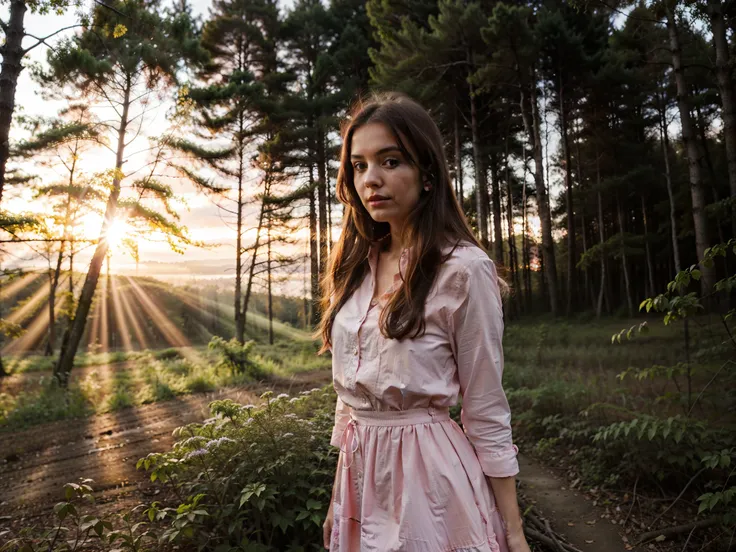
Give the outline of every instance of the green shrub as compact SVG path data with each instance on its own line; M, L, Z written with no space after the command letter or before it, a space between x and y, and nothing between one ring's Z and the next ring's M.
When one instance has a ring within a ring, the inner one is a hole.
M94 411L87 395L81 386L73 385L67 390L60 388L52 378L47 382L43 383L40 390L21 394L14 398L4 395L0 397L0 428L21 428L41 423L59 420L83 417Z
M213 401L210 406L213 417L200 424L191 424L175 430L176 442L170 452L149 455L138 462L138 467L149 471L151 479L171 487L175 496L186 497L181 502L160 509L159 516L169 525L160 535L160 541L198 549L240 551L302 551L322 549L322 526L329 503L338 453L328 444L334 420L334 391L329 387L316 389L291 399L285 393L274 398L270 391L261 396L267 401L261 408L251 405L242 406L230 400Z
M182 354L178 349L174 348L169 348L155 352L154 357L158 360L168 360L179 359L184 358Z
M213 391L216 387L215 383L208 377L200 374L187 378L185 385L186 391L190 393L203 393Z
M265 379L268 375L258 364L251 359L254 342L250 341L244 344L240 343L236 338L227 341L218 336L214 336L208 345L209 349L218 353L221 358L216 368L223 367L229 370L233 375L238 374L245 374L253 379Z

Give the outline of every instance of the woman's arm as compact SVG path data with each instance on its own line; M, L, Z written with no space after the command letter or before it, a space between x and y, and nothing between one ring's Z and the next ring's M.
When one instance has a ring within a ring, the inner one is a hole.
M513 444L512 437L510 408L502 386L503 362L502 336L503 332L503 312L495 265L487 256L473 260L466 265L455 286L456 299L459 303L449 319L451 343L457 364L462 402L462 421L468 438L472 443L495 498L497 508L506 525L506 539L510 552L528 552L529 548L524 536L516 492L515 477L519 470L517 458L518 448Z
M500 513L506 525L507 534L523 532L523 524L517 499L515 476L510 477L486 477L492 489L496 500L496 506Z

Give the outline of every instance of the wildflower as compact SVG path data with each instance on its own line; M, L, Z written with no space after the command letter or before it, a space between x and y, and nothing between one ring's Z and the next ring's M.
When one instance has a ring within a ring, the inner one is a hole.
M281 393L275 398L280 399L289 398L289 395L286 393Z
M218 447L226 443L235 443L235 441L234 440L227 437L219 437L221 438L210 440L206 445L206 449L210 449L214 447Z
M205 449L198 449L196 450L191 452L187 454L184 458L185 461L197 457L203 456L207 454L209 452Z
M297 402L299 399L296 397L294 397L290 399L289 402L290 403L292 404Z
M208 440L205 437L201 436L192 436L194 437L189 437L189 438L182 442L182 446L186 446L198 443L199 442Z

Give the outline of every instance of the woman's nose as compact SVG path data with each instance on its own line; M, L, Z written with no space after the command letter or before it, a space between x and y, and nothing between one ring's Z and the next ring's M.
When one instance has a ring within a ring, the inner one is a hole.
M381 180L379 168L375 165L369 164L364 174L364 182L367 187L373 187L381 185Z

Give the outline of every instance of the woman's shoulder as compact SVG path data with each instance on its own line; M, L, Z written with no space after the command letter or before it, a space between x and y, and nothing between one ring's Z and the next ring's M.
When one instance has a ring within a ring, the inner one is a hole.
M456 247L455 242L442 246L442 253L445 260L444 264L448 270L459 270L466 271L476 260L491 260L486 252L475 244L467 240L461 240Z

